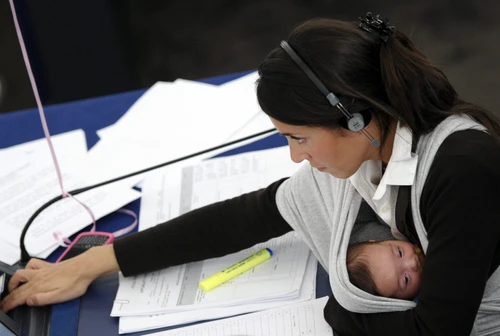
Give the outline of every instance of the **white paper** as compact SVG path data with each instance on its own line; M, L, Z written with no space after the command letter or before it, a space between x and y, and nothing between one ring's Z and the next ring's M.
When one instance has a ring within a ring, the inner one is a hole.
M316 297L316 286L317 260L311 253L307 266L303 282L301 287L299 296L295 299L275 301L260 303L253 303L225 308L227 307L216 307L186 312L170 313L160 315L144 316L120 317L119 324L119 334L136 332L155 329L165 327L185 324L195 322L221 318L252 312L278 307L284 305L302 302L311 300Z
M255 71L240 77L228 82L222 84L217 87L222 88L226 88L230 87L232 89L236 88L237 89L246 89L250 86L255 87L256 82L259 77L258 73L259 72Z
M13 265L20 260L20 249L11 244L7 243L6 242L5 244L3 240L0 243L0 261L6 263L4 264Z
M55 169L48 144L45 138L31 141L2 149L0 149L0 182L0 195L6 196L8 185L3 178L10 173L24 166L45 166L50 168L55 173ZM51 139L60 168L65 171L72 170L80 170L81 167L75 166L75 162L83 162L87 152L87 145L84 131L80 129L51 136ZM19 244L17 236L11 236L4 234L0 237L5 243L0 243L0 260L11 265L15 263L19 260L20 256ZM40 257L47 257L54 249L52 246L44 252L36 255ZM57 185L57 180L53 182Z
M290 176L300 168L301 164L296 164L290 160L288 147L279 147L270 149L244 153L226 157L217 158L201 162L196 165L181 169L174 167L165 170L160 174L153 175L146 179L143 185L139 226L139 230L143 230L176 217L190 210L236 196L265 187L281 178Z
M109 138L118 139L135 138L140 140L144 137L148 138L160 136L174 140L173 136L183 131L191 132L193 128L202 127L195 121L210 120L209 112L207 116L206 103L216 98L217 92L216 87L196 82L180 81L175 83L163 82L157 82L136 101L133 105L112 127L108 127L105 133L99 132L105 141Z
M70 132L62 133L57 135L51 136L52 143L57 157L61 165L72 160L80 160L87 154L87 146L84 130L75 130ZM52 159L46 138L32 141L6 148L0 150L0 162L2 162L2 166L10 162L18 162L21 160L35 160L42 163L52 162Z
M274 128L274 126L271 122L268 116L263 112L257 112L244 124L233 132L226 141L228 142L233 140L242 138L270 129Z
M268 123L265 129L254 127L255 133L244 132L240 130L251 121L260 110L257 103L254 85L250 85L248 81L236 85L215 86L183 80L178 80L173 83L158 82L147 91L127 112L118 122L99 133L101 140L89 151L90 157L89 168L93 183L123 175L199 152L228 142L228 138L233 140L242 138L236 136L235 130L239 130L239 134L250 135L273 127ZM216 152L199 156L197 160L202 160L229 149L225 148ZM128 185L133 185L139 182L144 176L128 180Z
M117 122L96 132L101 139L107 138L120 137L125 132L131 130L144 129L149 121L159 121L165 118L167 110L165 107L172 106L177 104L178 99L183 99L184 93L188 90L194 92L198 90L209 90L215 87L209 84L179 79L173 82L157 82L142 95Z
M89 162L87 167L87 173L92 184L139 171L151 167L175 160L197 152L188 152L182 153L177 149L170 152L166 151L166 147L161 143L146 146L136 142L124 141L119 145L112 143L104 143L105 140L99 142L89 153ZM202 154L196 156L189 159L185 159L158 169L123 180L116 183L130 187L136 185L145 178L150 175L156 174L171 167L181 167L194 164L210 158L219 154L261 139L271 135L272 134L266 134L254 138ZM212 147L203 148L199 147L200 152L201 151ZM200 140L200 144L205 143Z
M227 141L231 141L237 139L270 129L274 128L274 126L267 115L263 112L258 103L256 95L256 82L259 77L257 72L253 72L249 74L219 86L219 91L225 98L225 104L237 107L241 109L245 109L245 114L249 117L244 122L232 128L232 132L226 140Z
M52 163L38 164L38 162L30 163L22 160L16 165L12 163L9 170L5 169L0 171L0 225L2 229L1 244L5 244L4 251L0 255L0 260L12 265L16 260L12 257L17 253L18 258L20 245L19 241L23 227L31 216L40 206L61 193L56 174ZM46 256L49 251L57 249L57 242L53 236L54 231L59 231L62 235L67 237L92 223L91 217L82 206L70 198L66 198L54 204L42 212L35 220L29 229L25 242L29 253L34 256ZM74 196L91 208L97 220L140 197L140 193L132 189L109 185ZM86 185L84 181L65 171L62 172L65 189L69 191Z
M291 232L283 236L230 255L168 268L163 270L126 278L120 274L120 283L112 311L110 316L121 316L150 315L176 311L184 311L224 306L228 307L253 302L294 298L298 297L310 252L308 248L295 232ZM208 292L203 292L198 286L200 281L226 268L265 247L271 248L274 253L271 259Z
M252 336L279 336L305 335L310 336L333 336L333 331L323 317L323 311L329 297L324 297L311 301L282 307L251 314L214 321L177 329L150 334L152 336L235 336L239 335Z

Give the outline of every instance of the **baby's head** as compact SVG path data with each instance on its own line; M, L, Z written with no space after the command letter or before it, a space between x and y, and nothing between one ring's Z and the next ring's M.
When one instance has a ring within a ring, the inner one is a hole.
M354 244L349 247L347 253L347 267L351 283L364 291L372 294L386 297L410 300L414 299L417 295L420 288L423 262L424 257L420 249L408 242L396 240L389 240L378 242L367 242Z

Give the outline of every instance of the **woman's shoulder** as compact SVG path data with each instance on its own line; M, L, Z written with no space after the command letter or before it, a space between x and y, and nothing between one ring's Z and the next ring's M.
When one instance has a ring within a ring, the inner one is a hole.
M458 184L456 187L460 190L459 194L455 195L457 197L477 192L482 192L478 189L484 188L494 191L498 191L500 184L500 144L499 140L484 131L468 129L452 133L443 141L437 151L424 184L422 196L424 199L429 198L433 194L436 196L442 194L444 190L449 190L453 185ZM467 188L471 189L466 192Z
M474 152L477 150L496 150L500 149L500 144L499 140L490 134L484 131L475 129L466 129L468 130L463 130L452 133L444 140L439 150L441 152L457 153L464 152Z
M450 232L457 229L462 230L471 220L471 214L474 213L476 223L483 222L477 227L487 227L487 223L498 223L498 212L495 212L500 202L500 145L494 137L484 131L474 130L464 130L451 133L441 144L432 163L424 184L420 200L420 210L424 224L429 234L434 229L445 226ZM480 211L481 219L477 214L479 208L487 211Z
M479 130L469 129L452 133L443 141L438 150L431 170L439 168L450 172L454 171L457 172L470 166L476 169L482 169L496 171L500 174L500 141L496 138L486 132Z

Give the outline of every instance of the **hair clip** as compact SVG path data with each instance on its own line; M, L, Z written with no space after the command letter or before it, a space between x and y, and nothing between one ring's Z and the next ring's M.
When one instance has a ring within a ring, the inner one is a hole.
M381 18L379 14L374 18L371 12L368 12L365 18L358 18L362 21L359 23L359 27L364 30L371 33L380 38L383 42L387 42L389 34L395 31L395 27L389 25L389 20L386 18Z

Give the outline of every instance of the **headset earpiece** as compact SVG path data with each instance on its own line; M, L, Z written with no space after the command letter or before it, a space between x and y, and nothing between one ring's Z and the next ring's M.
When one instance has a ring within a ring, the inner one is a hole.
M290 45L285 40L280 43L281 47L289 56L303 71L306 75L323 94L332 106L337 107L346 118L347 122L347 128L352 131L356 132L360 132L366 136L373 146L378 147L380 146L379 141L371 136L369 132L364 129L366 124L363 115L360 113L351 113L342 105L337 97L331 92L328 89L299 56Z
M361 113L353 113L350 118L348 118L347 122L347 126L350 131L358 132L364 129L365 125L365 122L363 117Z

